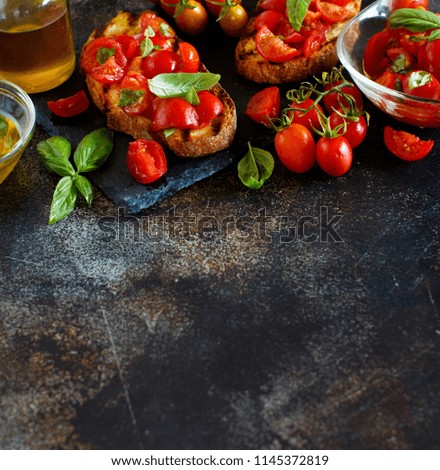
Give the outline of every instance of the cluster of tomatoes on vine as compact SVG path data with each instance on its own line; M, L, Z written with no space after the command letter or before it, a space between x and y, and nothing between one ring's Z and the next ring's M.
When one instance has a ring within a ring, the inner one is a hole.
M248 21L248 15L245 9L241 4L241 0L155 0L155 3L160 4L164 11L169 15L173 17L178 28L183 32L189 35L199 35L207 28L209 20L209 14L213 16L219 24L221 29L228 35L234 37L239 37L243 31Z

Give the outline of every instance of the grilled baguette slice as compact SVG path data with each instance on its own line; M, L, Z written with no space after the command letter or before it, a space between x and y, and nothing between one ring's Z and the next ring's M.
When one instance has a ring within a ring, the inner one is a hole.
M296 82L305 80L310 75L319 75L324 71L329 70L337 64L338 60L336 49L336 40L345 25L349 20L344 21L333 24L331 29L326 35L326 41L321 48L313 53L307 58L303 56L299 56L282 63L275 63L267 60L258 53L256 46L255 37L257 33L254 27L256 16L263 11L259 6L261 0L257 5L254 16L250 19L242 36L236 47L235 56L235 63L237 72L249 80L259 83L281 84L287 82ZM360 10L361 4L361 0L352 0L344 7L351 13L351 17L355 16Z
M234 138L236 130L236 110L234 102L225 90L218 83L209 90L223 102L223 112L208 125L202 128L182 130L176 129L171 135L165 136L163 132L153 132L151 128L153 122L147 116L127 114L118 104L120 95L120 89L118 84L104 84L94 79L91 75L86 73L86 83L93 102L107 116L107 124L110 129L127 133L136 139L140 138L154 140L168 148L178 157L199 157L209 155L229 147ZM83 48L90 42L99 37L106 37L111 38L123 35L133 36L139 34L141 14L137 16L128 12L120 12L102 28L93 31ZM168 29L175 37L171 40L176 50L180 41L168 23L162 20L166 24ZM206 68L201 64L199 71L206 72ZM142 13L155 13L148 10Z

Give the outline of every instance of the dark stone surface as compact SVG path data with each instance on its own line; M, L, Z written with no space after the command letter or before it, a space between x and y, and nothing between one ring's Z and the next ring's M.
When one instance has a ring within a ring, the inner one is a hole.
M388 123L399 126L369 106L373 118L367 139L357 151L353 169L343 178L329 178L317 169L304 176L291 175L279 165L263 190L249 191L239 182L234 165L132 217L117 208L100 190L91 209L82 204L69 218L51 227L46 224L56 179L41 167L34 146L47 135L38 127L31 145L10 177L0 186L1 239L0 394L0 448L204 449L231 448L299 449L340 448L439 449L440 389L439 207L438 166L440 140L437 130L419 132L437 140L432 155L412 165L399 161L383 150L382 127ZM90 29L112 16L125 2L77 1L71 2L75 22L87 21ZM129 0L124 5L137 11L145 5ZM296 237L295 227L306 227Z

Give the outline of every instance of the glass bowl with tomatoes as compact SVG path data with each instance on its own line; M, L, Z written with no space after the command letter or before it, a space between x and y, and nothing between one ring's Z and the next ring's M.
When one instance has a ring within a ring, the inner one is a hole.
M340 61L349 73L356 84L372 103L385 113L398 120L414 126L435 128L440 126L440 2L436 0L378 0L363 10L345 26L337 41L337 50Z
M35 109L32 101L28 95L18 86L6 80L0 80L0 183L2 183L15 167L32 136L35 124Z

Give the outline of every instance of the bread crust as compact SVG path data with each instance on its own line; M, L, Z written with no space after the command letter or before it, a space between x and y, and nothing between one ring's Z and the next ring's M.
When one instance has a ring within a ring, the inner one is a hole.
M289 82L296 82L305 80L308 76L321 74L324 71L329 70L338 63L338 59L336 49L336 41L339 34L345 25L349 20L337 23L333 25L331 30L327 35L327 41L319 50L314 52L307 59L303 56L296 57L283 63L275 63L267 60L259 54L256 48L255 37L257 32L254 27L256 16L253 16L249 21L243 34L236 47L235 54L235 63L237 73L243 76L247 79L258 83L279 84ZM361 4L361 0L353 0L345 7L348 8L353 16L360 11ZM260 12L258 4L256 8L256 13Z
M234 139L237 125L236 108L232 99L219 83L212 87L209 91L218 97L223 103L223 112L208 125L202 128L187 130L176 129L172 134L165 137L164 132L152 132L152 120L143 115L131 115L126 113L117 105L119 98L119 90L118 85L109 85L103 84L94 79L90 74L86 74L85 80L91 97L98 109L106 115L108 127L113 130L126 133L137 139L145 139L154 140L168 148L178 157L193 158L209 155L228 148ZM105 25L105 26L92 32L84 46L83 51L86 45L93 40L100 37L114 37L124 34L129 34L139 28L139 19L142 14L136 16L128 12L120 12ZM199 71L206 72L206 68L202 64ZM176 37L176 44L181 40Z

